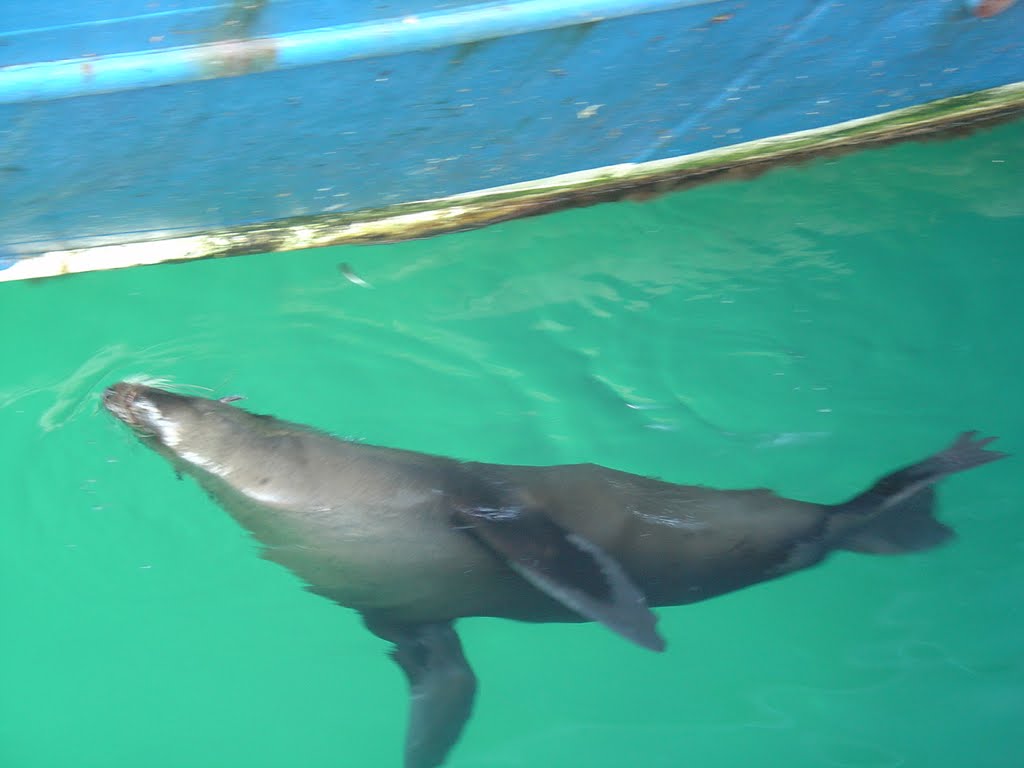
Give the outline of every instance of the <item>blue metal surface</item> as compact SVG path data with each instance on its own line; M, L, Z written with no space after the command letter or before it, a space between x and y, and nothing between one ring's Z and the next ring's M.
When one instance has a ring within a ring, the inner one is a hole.
M104 3L7 3L0 14L0 117L0 249L17 255L265 222L290 216L381 207L608 165L664 158L829 124L1024 80L1024 3L991 18L979 19L964 0L864 0L860 2L625 2L621 0L528 0L505 3L337 3L326 0L213 5L185 1L166 11L158 4L121 1Z
M477 0L404 0L397 2L374 0L345 1L317 0L247 0L240 2L213 2L209 0L117 0L53 2L49 0L9 0L0 5L0 67L123 53L143 53L207 43L230 36L271 37L325 27L361 23L480 4Z
M482 4L452 12L408 16L260 36L258 31L268 23L261 17L246 24L246 42L225 37L208 39L204 45L164 48L165 35L156 35L162 46L159 50L100 55L9 66L0 69L0 103L49 100L176 84L222 76L226 68L250 66L265 71L343 62L363 58L390 56L581 24L587 24L624 15L635 15L678 7L708 5L717 0L653 0L625 2L621 0L520 0L511 13L508 5ZM204 36L235 34L243 24L211 25Z

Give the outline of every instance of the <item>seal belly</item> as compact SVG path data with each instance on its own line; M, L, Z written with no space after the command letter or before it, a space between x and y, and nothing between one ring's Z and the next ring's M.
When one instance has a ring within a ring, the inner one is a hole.
M292 498L288 510L273 508L217 478L204 478L202 483L211 496L263 545L262 557L289 568L315 592L350 608L410 620L452 618L490 607L496 601L489 589L506 574L514 583L514 575L492 553L447 521L441 495L422 489L405 492L392 488L387 495L370 494L319 508L307 499Z

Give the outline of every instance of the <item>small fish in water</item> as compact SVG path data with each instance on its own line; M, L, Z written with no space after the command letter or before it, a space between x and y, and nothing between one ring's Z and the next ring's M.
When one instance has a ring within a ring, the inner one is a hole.
M229 395L219 398L219 402L223 403L228 404L239 401L246 400L245 396L239 395Z
M342 275L350 282L364 288L372 288L373 286L365 280L356 274L348 263L340 263L339 268Z

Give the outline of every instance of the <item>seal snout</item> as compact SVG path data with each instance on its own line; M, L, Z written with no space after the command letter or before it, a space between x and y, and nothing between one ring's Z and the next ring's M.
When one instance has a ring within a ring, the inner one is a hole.
M150 422L155 410L151 398L146 395L152 390L149 386L123 381L106 388L102 397L104 407L114 416L131 427L140 430L151 431L151 426Z
M138 387L126 382L121 381L105 389L102 398L104 407L113 415L120 420L133 426L137 423L132 415L132 405Z
M149 443L157 443L172 449L181 442L183 432L202 410L195 405L206 401L181 395L139 382L121 381L107 388L102 395L104 407L115 417L130 427L138 437Z

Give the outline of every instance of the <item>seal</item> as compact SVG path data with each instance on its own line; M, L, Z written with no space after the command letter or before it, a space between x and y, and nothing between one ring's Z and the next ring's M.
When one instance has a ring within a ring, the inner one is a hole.
M831 505L782 498L767 490L722 490L670 483L594 465L512 466L465 461L338 439L316 429L243 410L229 401L187 396L138 383L120 382L104 391L104 406L181 474L188 474L264 545L264 556L292 570L316 593L361 613L369 630L395 645L391 654L409 680L411 701L405 748L405 768L433 768L441 764L457 740L472 710L476 681L453 625L460 617L487 616L539 622L595 621L646 649L664 650L651 607L692 603L813 566L837 549L888 555L930 549L952 537L952 530L934 517L934 484L943 477L1008 456L985 448L994 439L963 432L947 449L885 476L847 502Z

